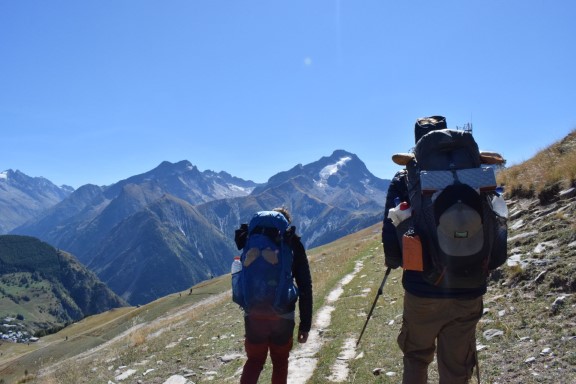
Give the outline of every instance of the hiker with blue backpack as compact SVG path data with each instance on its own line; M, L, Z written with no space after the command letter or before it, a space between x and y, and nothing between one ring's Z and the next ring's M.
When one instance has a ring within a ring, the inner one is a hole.
M424 384L428 382L428 367L436 354L440 384L469 383L475 366L480 383L476 345L476 327L483 313L483 296L486 292L489 273L505 262L507 255L507 216L494 208L502 199L497 190L493 164L501 164L505 161L498 154L480 151L469 130L448 130L444 116L432 116L418 119L415 125L415 145L413 153L395 154L392 160L406 167L394 176L387 193L382 231L386 267L394 269L403 267L402 283L405 290L402 327L397 342L403 353L403 384Z
M256 384L270 351L272 361L272 384L287 383L289 353L293 345L293 334L295 326L295 307L298 300L300 320L297 339L299 343L306 343L311 326L312 316L312 281L306 252L294 226L290 226L291 218L287 208L276 208L271 211L262 211L255 213L248 224L242 224L235 234L235 241L238 249L242 251L239 260L235 260L237 267L232 270L232 291L233 301L241 306L244 311L246 361L244 365L240 381L241 384Z

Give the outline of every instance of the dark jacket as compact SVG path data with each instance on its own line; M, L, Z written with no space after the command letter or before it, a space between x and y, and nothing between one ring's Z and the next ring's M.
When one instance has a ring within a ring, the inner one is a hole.
M309 332L311 327L313 302L312 283L311 275L308 261L305 249L300 239L297 235L293 235L291 244L294 256L293 267L292 269L294 278L299 290L299 300L298 300L300 319L299 330L303 332Z
M395 206L395 200L398 196L401 201L409 201L409 194L406 180L407 174L406 169L396 173L388 188L384 213L382 232L382 241L384 249L386 265L394 269L402 266L402 250L399 235L391 220L387 218L389 210ZM449 298L474 298L482 295L486 293L486 287L475 289L449 289L443 288L430 284L423 279L421 272L413 271L404 271L402 281L404 289L408 292L418 297Z

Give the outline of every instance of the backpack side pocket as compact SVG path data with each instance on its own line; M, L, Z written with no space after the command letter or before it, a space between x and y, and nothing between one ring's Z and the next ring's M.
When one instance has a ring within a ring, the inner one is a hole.
M402 237L403 253L403 270L417 271L422 272L424 268L422 246L422 244L419 236L412 233L407 233Z

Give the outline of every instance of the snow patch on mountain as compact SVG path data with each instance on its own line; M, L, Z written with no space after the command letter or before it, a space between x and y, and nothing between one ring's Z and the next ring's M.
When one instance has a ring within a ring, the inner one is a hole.
M352 160L352 157L346 156L339 159L336 163L328 165L323 168L319 171L320 180L316 181L316 185L320 187L326 186L328 178L333 175L337 173L348 161Z
M373 188L370 179L364 179L366 180L362 180L361 183L364 187L366 191L367 192L365 193L370 195L379 193L379 191Z
M249 195L254 188L245 187L221 181L218 182L212 181L213 192L212 193L212 199L223 199L227 198L240 197Z
M248 187L248 188L233 184L228 183L227 185L230 190L233 191L237 191L241 193L241 195L249 195L254 189L254 187Z

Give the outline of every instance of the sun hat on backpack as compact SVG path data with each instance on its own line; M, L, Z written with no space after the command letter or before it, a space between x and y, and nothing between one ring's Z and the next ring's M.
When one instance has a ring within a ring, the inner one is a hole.
M444 116L436 115L434 116L424 117L416 119L415 128L415 144L419 141L422 136L431 131L443 129L447 128L446 118Z

